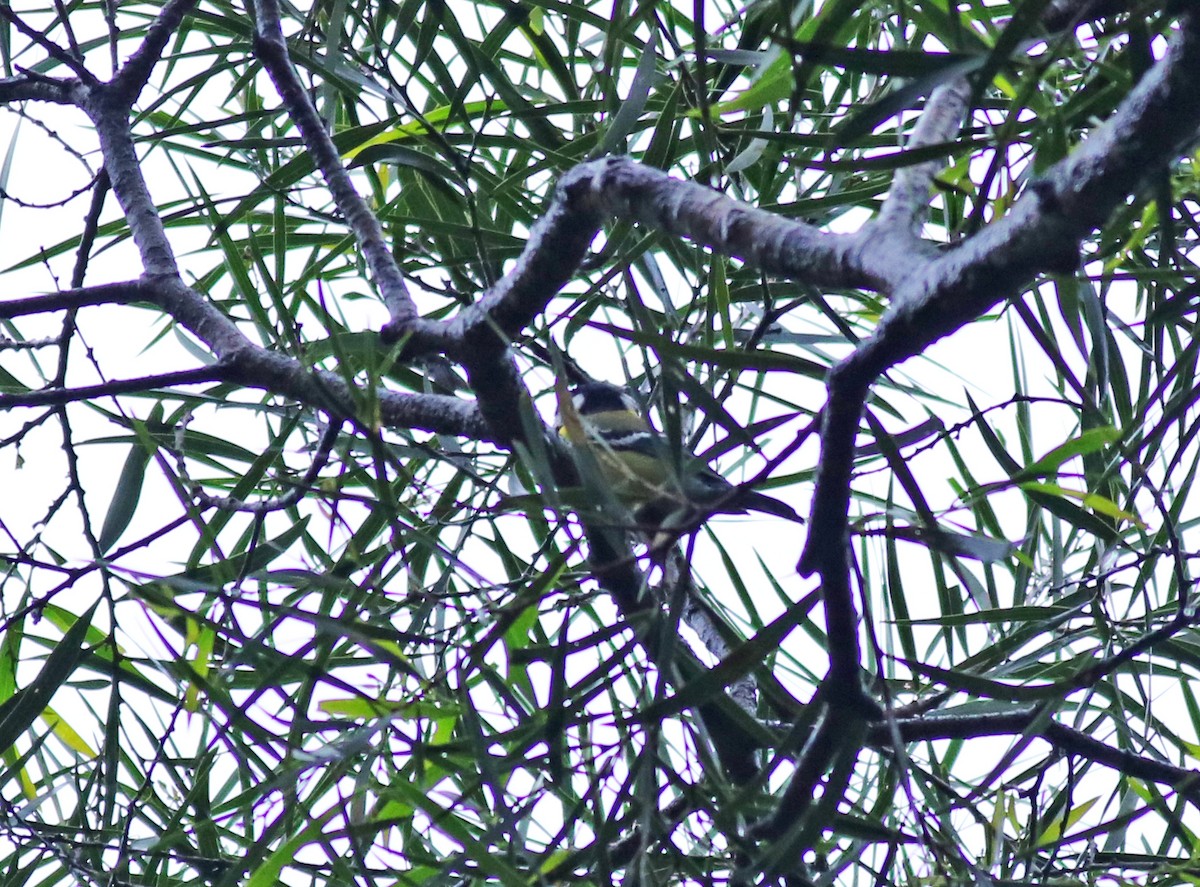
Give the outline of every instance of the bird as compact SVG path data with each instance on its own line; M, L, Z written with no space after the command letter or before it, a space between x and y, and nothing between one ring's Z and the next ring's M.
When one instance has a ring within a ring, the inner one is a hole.
M653 428L638 402L626 389L606 381L590 380L576 384L566 407L560 393L558 431L577 451L584 450L594 458L601 481L609 487L616 498L632 509L639 526L657 528L677 514L686 522L699 512L743 513L751 509L803 524L796 510L780 500L752 490L736 487L693 454L685 453L680 460L665 437Z

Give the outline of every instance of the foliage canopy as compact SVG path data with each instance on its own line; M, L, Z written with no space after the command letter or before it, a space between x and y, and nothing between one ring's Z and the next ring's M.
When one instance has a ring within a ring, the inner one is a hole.
M11 137L0 171L0 437L8 462L0 521L0 802L4 876L11 883L155 884L776 883L798 884L1179 883L1195 881L1197 665L1192 594L1197 446L1194 134L1200 124L1200 17L1189 7L1065 0L982 2L518 3L350 0L301 6L180 0L12 6L0 0L0 131ZM676 454L693 451L811 515L802 531L763 516L676 515L657 551L630 535L547 427L566 383L590 374L639 388Z

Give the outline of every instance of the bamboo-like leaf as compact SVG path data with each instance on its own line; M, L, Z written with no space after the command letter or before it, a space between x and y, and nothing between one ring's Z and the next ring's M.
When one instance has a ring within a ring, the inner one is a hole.
M98 604L94 604L83 615L79 616L51 651L37 675L22 689L0 703L0 749L9 749L46 709L51 698L68 680L86 653L84 641Z

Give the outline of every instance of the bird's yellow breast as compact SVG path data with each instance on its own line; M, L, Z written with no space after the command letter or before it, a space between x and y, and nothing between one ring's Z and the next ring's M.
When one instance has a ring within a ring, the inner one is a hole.
M670 467L655 455L624 446L623 435L628 435L630 442L652 432L642 418L626 411L612 411L591 414L580 418L579 425L566 424L558 432L574 446L587 448L597 462L605 483L609 484L614 495L627 503L640 504L668 497L677 497L677 485Z

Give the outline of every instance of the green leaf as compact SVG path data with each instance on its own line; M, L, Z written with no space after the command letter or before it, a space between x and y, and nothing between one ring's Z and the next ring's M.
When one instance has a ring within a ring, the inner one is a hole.
M1101 451L1105 447L1120 440L1122 434L1110 425L1090 429L1050 451L1036 461L1025 466L1013 476L1013 480L1020 481L1057 474L1062 465L1071 459Z
M127 528L140 501L146 470L151 458L151 452L139 443L130 447L120 473L97 541L99 550L106 554L118 540Z
M76 619L61 639L57 641L38 674L22 689L0 704L0 749L9 749L45 711L56 691L66 683L86 653L84 641L98 602Z

